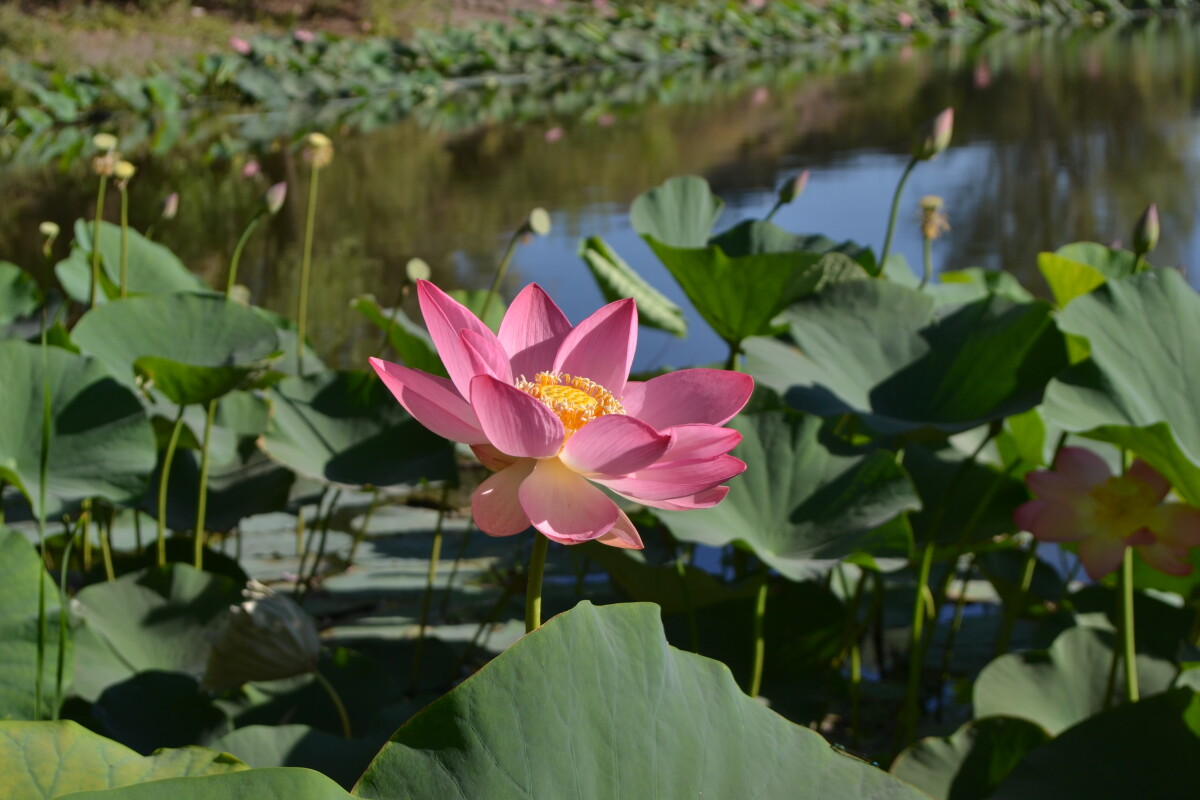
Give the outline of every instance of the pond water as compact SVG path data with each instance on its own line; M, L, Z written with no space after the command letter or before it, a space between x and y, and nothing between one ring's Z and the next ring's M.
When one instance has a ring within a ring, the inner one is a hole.
M577 322L602 300L576 250L581 237L599 234L654 285L688 310L690 334L683 339L643 330L635 370L723 360L726 348L690 309L678 287L628 225L628 205L638 194L677 174L703 174L727 204L718 228L767 213L780 180L808 168L812 176L804 195L774 218L784 228L880 247L893 188L907 160L910 131L948 105L957 111L952 150L915 170L903 198L895 249L916 265L922 256L916 203L925 193L944 196L952 230L933 249L936 269L1008 268L1037 288L1036 253L1076 240L1128 241L1133 222L1151 200L1159 204L1164 234L1154 263L1189 265L1200 255L1195 186L1200 169L1200 133L1196 109L1200 93L1200 27L1152 20L1116 28L1006 32L980 40L874 46L849 53L809 52L795 63L684 71L665 75L627 72L577 78L569 94L531 90L505 123L462 129L452 108L367 132L331 131L338 153L321 178L311 317L315 344L331 364L363 366L380 339L348 306L353 296L369 292L392 305L408 258L424 257L443 286L485 287L512 231L536 205L552 212L553 233L519 247L505 288L508 296L527 281L539 281ZM240 273L256 302L293 315L307 170L290 151L264 150L258 177L245 178L238 159L212 164L187 151L142 158L131 192L131 220L140 229L155 218L158 201L172 190L182 193L180 214L158 237L218 286L235 243L267 184L288 179L292 196L284 210L249 246ZM69 231L73 219L91 214L95 186L84 165L7 169L8 199L0 215L0 254L25 266L39 263L37 223L52 218Z

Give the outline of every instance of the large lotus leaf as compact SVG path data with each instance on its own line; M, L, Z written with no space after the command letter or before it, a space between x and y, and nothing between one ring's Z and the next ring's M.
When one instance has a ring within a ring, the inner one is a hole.
M1067 365L1063 340L1051 319L1048 303L1019 303L996 294L938 313L931 298L917 291L880 280L839 282L791 307L780 319L788 323L796 348L774 340L752 340L746 343L747 369L763 383L781 392L789 405L824 417L858 414L868 426L882 433L900 433L930 428L951 434L1037 406L1047 381Z
M141 403L129 389L119 384L98 360L55 347L42 348L20 341L0 342L0 374L4 375L0 397L0 477L22 490L36 511L39 503L45 388L49 386L51 429L46 477L47 517L84 498L100 496L118 503L142 496L154 466L156 449L153 432Z
M0 721L0 795L15 800L50 800L83 791L108 789L176 777L220 774L246 770L246 765L229 755L205 748L193 747L162 751L150 756L142 756L125 746L90 732L74 722L22 722ZM175 797L179 795L165 794L159 797Z
M1052 735L1056 735L1102 710L1106 706L1105 695L1109 688L1108 674L1112 658L1113 637L1106 632L1087 627L1077 626L1068 629L1058 636L1047 651L1031 651L1000 656L985 667L975 683L973 700L976 719L998 715L1018 717L1037 723ZM1169 662L1139 654L1137 664L1140 695L1147 696L1164 691L1170 687L1178 670ZM1115 686L1118 693L1124 685L1124 669L1119 660Z
M660 186L646 192L636 198L630 209L630 221L633 228L640 236L652 238L668 246L678 248L702 248L706 246L711 231L724 206L723 200L713 195L706 179L695 176L679 176L667 180Z
M839 559L857 551L869 551L880 544L896 555L895 543L880 538L878 529L904 512L919 507L919 500L911 481L892 453L879 450L868 453L849 451L822 436L822 420L784 409L739 415L729 425L742 433L744 439L732 452L747 463L747 472L730 482L731 491L724 501L710 510L679 512L655 512L678 540L720 546L736 540L744 542L766 563L794 581L809 577L808 561ZM906 556L906 542L898 552Z
M384 488L415 483L422 479L434 481L454 478L453 447L410 417L375 376L359 371L331 371L307 378L286 378L270 391L275 414L267 433L260 438L260 445L269 457L309 478L339 485Z
M233 727L226 714L214 704L208 693L202 690L196 678L176 672L150 670L137 674L105 689L92 708L93 729L145 755L164 747L179 747L194 744L208 744L210 740L229 731Z
M900 754L889 771L924 791L937 800L985 800L1029 752L1050 740L1049 734L1039 726L1025 719L997 716L968 722L948 737L930 737L920 741Z
M37 666L39 583L45 568L37 552L21 533L0 528L0 718L31 719L36 715L35 690ZM41 585L46 611L44 642L42 715L49 715L56 680L60 625L58 595L53 579L47 575ZM64 687L69 686L73 662L69 629L66 643Z
M350 739L305 725L286 724L277 726L251 725L239 728L213 741L212 746L235 755L251 767L302 767L317 770L348 789L354 784L381 747L383 739Z
M404 365L446 378L447 373L434 345L426 330L415 322L400 308L383 309L372 295L361 295L350 304L373 324L387 335L389 344Z
M204 635L216 627L231 605L242 602L241 584L227 577L196 570L189 565L176 563L128 574L113 581L89 585L76 595L76 610L84 625L76 630L76 660L75 693L86 700L95 701L106 688L147 670L177 671L197 677L203 673L211 646Z
M922 793L872 766L833 749L819 734L786 721L744 694L723 664L667 646L656 605L624 604L598 608L584 602L525 637L398 730L364 774L354 793L371 798L487 797L491 800L572 797L748 797L831 798L837 797L920 798Z
M768 221L746 220L709 239L708 244L719 246L726 255L733 257L772 252L796 252L825 253L838 252L865 266L873 263L874 257L870 250L851 241L836 242L822 235L794 234Z
M128 291L130 295L144 295L202 291L208 289L203 280L189 269L165 246L147 239L133 229L128 229L127 258ZM71 257L57 264L56 272L64 288L72 299L82 303L89 300L91 279L92 223L84 220L77 220L75 226L75 247ZM119 226L106 222L100 222L101 290L98 294L98 302L119 298L121 263L121 230Z
M1200 390L1200 297L1174 270L1160 270L1110 282L1090 294L1077 299L1058 315L1062 331L1087 338L1092 358L1071 368L1048 385L1043 411L1047 419L1068 430L1125 447L1157 468L1190 503L1200 503Z
M970 302L983 298L992 293L1001 295L1018 302L1027 302L1033 300L1033 295L1021 285L1018 279L1008 271L971 267L961 270L939 272L939 282L931 287L937 306L943 306Z
M1096 800L1100 798L1152 798L1156 800L1194 800L1198 792L1192 766L1200 761L1200 695L1188 688L1181 688L1131 704L1122 705L1086 720L1030 754L1001 785L990 800Z
M10 262L0 260L0 325L6 325L17 319L32 314L41 305L42 295L35 279L28 273Z
M648 237L647 242L680 285L698 312L722 339L735 344L748 337L772 333L772 320L790 304L817 292L829 283L864 276L861 267L841 253L768 252L730 258L718 245L688 249L672 247Z
M74 341L84 352L97 356L121 382L135 386L138 371L163 382L161 388L171 402L186 404L205 402L231 390L279 350L279 338L273 325L257 313L220 295L179 293L123 299L91 310L81 318L71 334Z
M647 282L631 267L601 237L589 237L581 241L578 252L591 272L599 289L608 303L624 298L635 299L640 324L666 331L680 337L686 336L687 325L681 309Z
M72 800L190 800L351 800L351 796L329 778L313 770L290 768L268 768L239 771L231 774L200 777L166 779L103 791L90 791L69 795Z

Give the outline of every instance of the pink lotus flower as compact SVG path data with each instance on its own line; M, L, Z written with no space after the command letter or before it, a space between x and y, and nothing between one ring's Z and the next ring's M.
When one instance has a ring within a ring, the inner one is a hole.
M513 301L496 335L460 303L426 281L419 281L418 296L427 327L450 376L449 380L373 358L370 363L404 408L434 433L469 445L484 464L496 471L472 494L472 509L477 527L493 536L519 534L531 525L555 542L573 544L595 539L617 547L642 548L641 538L629 519L596 484L644 505L673 510L708 508L722 501L729 489L721 484L745 470L745 463L727 454L742 438L737 431L720 427L744 407L753 389L753 379L742 373L709 369L680 370L642 382L628 381L637 339L637 310L632 299L611 302L574 327L539 285L529 285Z
M1145 462L1136 459L1124 476L1113 476L1105 462L1089 449L1063 446L1056 459L1053 471L1034 471L1025 476L1028 486L1038 498L1020 505L1013 514L1016 524L1044 542L1079 542L1079 556L1088 574L1097 580L1114 571L1121 562L1126 546L1134 546L1149 565L1169 575L1188 575L1191 571L1187 548L1200 544L1200 510L1183 504L1162 502L1172 488L1165 478Z
M249 55L252 50L252 45L246 40L237 36L231 36L229 40L230 47L237 53L244 56Z

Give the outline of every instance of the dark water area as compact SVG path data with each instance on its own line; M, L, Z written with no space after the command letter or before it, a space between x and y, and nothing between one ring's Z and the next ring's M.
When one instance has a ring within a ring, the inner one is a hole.
M509 297L529 280L541 283L576 322L603 301L576 249L583 236L600 235L650 282L688 310L689 334L684 340L644 329L635 369L690 365L723 359L724 346L691 311L678 287L628 225L628 205L638 194L677 174L703 174L727 204L717 229L767 213L780 180L808 168L812 176L804 195L774 218L783 228L881 247L892 191L907 161L911 131L946 105L956 109L952 150L915 170L903 198L894 250L918 266L922 253L917 202L926 193L943 196L952 229L934 245L936 270L981 266L1011 270L1037 290L1036 254L1076 240L1128 241L1134 221L1151 200L1159 204L1163 233L1153 263L1189 267L1200 257L1195 185L1199 171L1200 27L1184 22L1151 21L1104 29L1046 29L999 33L980 40L877 46L849 53L806 54L804 62L655 74L580 77L568 104L561 93L517 97L529 107L497 124L449 125L454 108L366 132L328 130L336 145L335 161L321 175L311 312L312 338L331 365L363 366L380 339L348 305L363 292L394 303L408 258L422 257L442 286L486 287L511 233L536 205L551 211L553 232L519 247L504 289ZM255 302L294 316L308 169L292 149L282 145L262 150L260 175L244 178L242 157L210 162L194 151L135 156L139 171L131 187L131 221L141 230L156 217L158 200L173 190L181 194L180 214L157 235L214 286L222 285L230 253L268 183L288 180L291 194L283 212L250 243L239 274ZM68 233L73 219L93 213L95 183L84 164L4 169L6 200L0 211L0 258L40 269L38 222L52 218Z

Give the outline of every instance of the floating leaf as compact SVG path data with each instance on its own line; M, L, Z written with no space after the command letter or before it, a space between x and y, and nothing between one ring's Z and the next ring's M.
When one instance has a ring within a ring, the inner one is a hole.
M687 326L681 309L649 284L634 270L600 237L588 237L580 242L579 253L589 268L606 301L611 302L624 298L633 298L637 305L639 323L683 337L687 332Z
M706 179L695 176L680 176L671 178L658 187L648 191L636 198L630 209L630 221L633 228L640 236L653 238L670 248L702 248L707 245L710 233L724 206L723 200L713 195Z
M608 797L672 796L829 798L833 797L920 798L921 793L867 763L834 750L819 734L788 722L742 693L722 664L668 647L663 637L658 607L648 604L624 604L597 608L585 601L524 638L400 728L363 775L354 793L369 798L431 797L544 798L548 800L577 795ZM530 680L537 675L554 675L554 680Z

